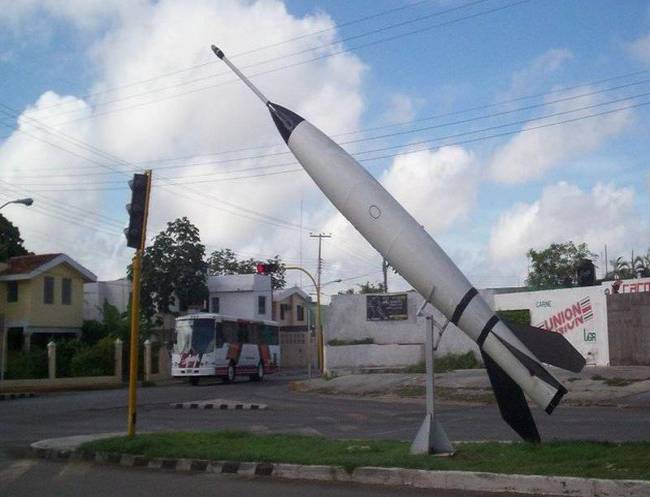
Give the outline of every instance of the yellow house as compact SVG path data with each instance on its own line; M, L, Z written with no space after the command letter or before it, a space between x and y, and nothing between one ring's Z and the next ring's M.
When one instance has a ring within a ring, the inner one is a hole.
M83 287L84 283L97 281L95 275L65 254L44 254L14 257L0 267L0 327L3 331L8 350L24 348L28 349L32 343L44 346L53 336L79 336L83 320Z

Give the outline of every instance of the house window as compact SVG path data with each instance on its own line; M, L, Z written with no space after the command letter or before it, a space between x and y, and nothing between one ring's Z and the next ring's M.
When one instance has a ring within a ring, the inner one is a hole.
M301 305L297 305L297 321L304 321L304 307Z
M72 280L69 278L62 278L62 305L71 305L72 301Z
M219 297L212 297L211 300L211 312L214 313L219 313L220 311L220 302Z
M18 301L18 282L16 281L9 281L8 283L7 302L10 303L14 303Z
M291 311L291 307L290 304L280 304L280 320L285 320L286 313L290 312Z
M265 314L266 312L266 296L258 296L258 314Z
M44 287L43 300L44 304L54 304L54 278L46 276L44 279Z

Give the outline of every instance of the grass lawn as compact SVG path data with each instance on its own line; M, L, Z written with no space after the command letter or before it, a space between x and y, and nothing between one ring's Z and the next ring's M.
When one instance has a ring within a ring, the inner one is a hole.
M187 432L144 434L130 439L123 437L100 440L84 444L81 449L134 454L151 457L195 458L199 459L262 462L280 462L313 465L319 464L344 466L348 471L359 466L373 466L447 470L481 471L503 473L573 476L613 479L635 479L650 480L650 442L621 443L575 442L549 442L536 445L520 442L510 444L496 443L465 443L456 445L457 453L451 458L408 455L409 444L401 441L355 440L334 440L318 437L279 434L269 435L225 431L221 432L193 433Z

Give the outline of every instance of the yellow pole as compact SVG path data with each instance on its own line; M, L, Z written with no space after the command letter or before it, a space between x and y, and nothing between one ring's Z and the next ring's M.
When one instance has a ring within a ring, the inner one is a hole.
M320 286L317 283L314 277L308 271L301 267L295 266L285 266L285 270L299 270L306 274L311 280L316 289L317 304L316 311L316 333L318 352L318 365L322 375L325 373L324 354L324 343L322 330L321 311Z
M151 190L151 171L147 170L145 173L147 177L147 187L142 229L140 243L133 259L133 276L131 310L130 356L129 361L129 381L128 404L128 437L134 437L136 430L137 406L137 383L139 342L138 338L139 332L141 272L142 257L144 250L146 239L146 231L149 207L149 203Z
M138 363L138 345L139 323L139 305L140 289L141 267L141 251L137 250L133 260L133 279L132 294L131 317L130 350L129 373L128 412L128 437L134 437L136 429L137 387Z

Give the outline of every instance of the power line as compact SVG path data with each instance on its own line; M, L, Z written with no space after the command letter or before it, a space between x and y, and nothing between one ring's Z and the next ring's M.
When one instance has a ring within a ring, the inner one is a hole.
M411 146L431 143L431 142L486 132L513 126L525 125L534 122L592 109L637 98L650 96L650 91L640 94L581 107L516 121L492 126L476 130L466 131L444 136L410 143ZM277 172L263 173L236 178L215 178L206 180L184 181L178 181L170 184L179 185L196 184L226 181L230 179L244 179L296 172L303 170L297 168ZM570 120L551 124L554 125L586 119L645 105L645 102L637 105L623 107L602 113L593 114ZM361 162L370 161L414 153L424 150L429 150L433 147L408 151L401 151L395 154L357 159ZM374 152L403 148L404 144L389 146L361 151L352 155L356 157ZM539 127L522 129L485 137L481 137L468 141L473 142L521 132L531 129L539 129ZM209 174L192 175L176 177L168 177L167 180L182 180L186 178L212 176ZM465 141L438 145L434 148L463 144L469 142ZM88 185L115 184L115 181L87 183ZM45 185L41 183L26 183L25 186L34 186ZM66 186L70 184L58 184L47 183L48 186ZM296 161L283 165L296 165ZM95 190L113 189L99 187ZM120 187L115 189L124 189L127 187ZM73 191L79 191L77 186ZM279 166L266 166L270 168ZM542 125L546 127L550 125Z
M249 79L302 65L353 51L409 36L423 32L429 31L436 28L443 27L481 16L491 14L529 2L532 0L520 0L502 6L482 11L429 26L373 41L353 47L318 56L310 59L293 63L248 75ZM124 107L103 112L95 113L91 115L55 123L56 125L60 125L110 114L143 106L190 94L236 82L240 82L237 78L214 85L206 86L188 91Z

